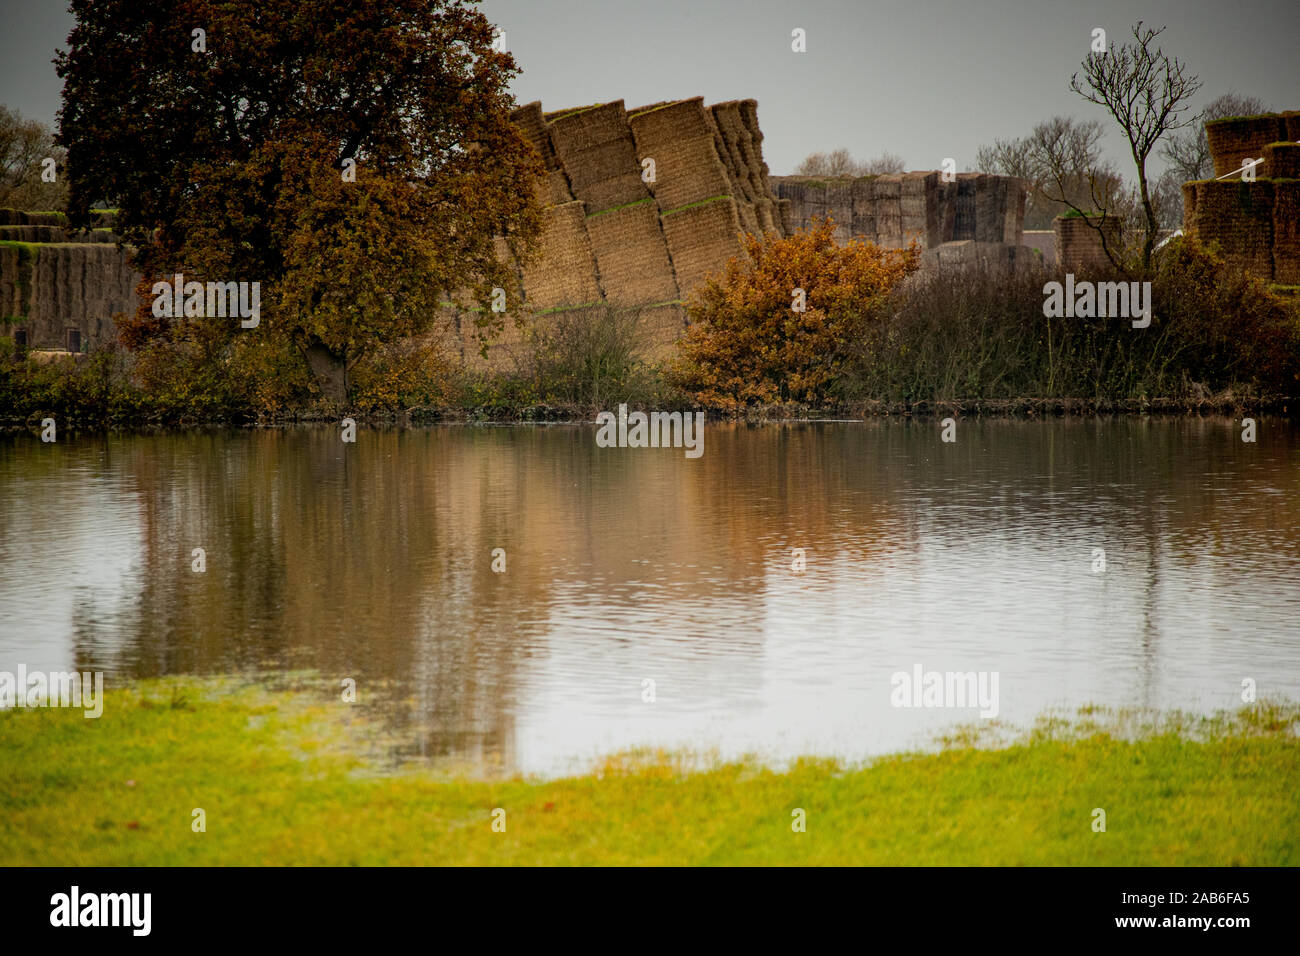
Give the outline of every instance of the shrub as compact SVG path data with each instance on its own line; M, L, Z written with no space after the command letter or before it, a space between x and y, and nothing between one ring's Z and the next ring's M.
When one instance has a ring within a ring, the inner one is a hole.
M1071 398L1091 400L1200 399L1214 393L1279 397L1296 395L1300 372L1300 329L1296 307L1184 236L1173 241L1157 254L1149 280L1152 284L1152 322L1147 329L1134 329L1127 318L1047 318L1042 314L1045 281L1063 281L1063 273L1042 269L1004 273L977 271L920 275L895 296L888 320L872 326L859 343L855 362L840 384L844 398L895 401L944 401L1023 398ZM1076 273L1076 281L1121 281L1135 278L1105 270L1093 273Z
M530 386L529 391L545 402L603 408L621 401L633 403L655 402L663 388L658 370L646 360L645 337L639 310L601 305L542 314L534 317L527 335L528 350L521 369L522 376Z
M790 237L746 237L748 260L732 259L721 276L710 276L688 308L692 323L681 342L681 360L673 370L673 381L704 404L733 410L741 406L791 401L824 406L866 330L881 320L890 291L918 266L919 252L914 245L906 250L884 250L871 243L853 241L839 246L832 240L833 224L828 218ZM804 290L806 311L796 311L792 306L796 288Z

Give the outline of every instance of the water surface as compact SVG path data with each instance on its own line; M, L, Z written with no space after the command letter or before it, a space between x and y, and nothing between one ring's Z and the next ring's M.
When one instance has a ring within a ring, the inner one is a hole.
M761 755L775 762L803 753L858 757L923 745L940 729L980 719L974 709L907 709L891 706L891 674L912 669L998 672L1000 719L1025 725L1047 709L1087 703L1207 711L1239 705L1243 678L1256 679L1260 693L1300 698L1300 432L1283 419L1261 419L1257 443L1242 443L1239 424L1221 419L961 422L956 444L942 444L936 423L707 424L703 457L688 460L681 449L596 448L594 426L450 427L358 431L356 444L343 444L335 427L277 430L0 440L0 668L103 670L114 679L176 674L315 672L332 685L349 676L393 740L385 757L545 773L584 768L601 755L639 745ZM190 569L196 547L206 550L206 572ZM491 570L495 548L505 549L505 573ZM794 548L804 549L807 570L793 572ZM1094 572L1095 548L1105 549L1106 571Z

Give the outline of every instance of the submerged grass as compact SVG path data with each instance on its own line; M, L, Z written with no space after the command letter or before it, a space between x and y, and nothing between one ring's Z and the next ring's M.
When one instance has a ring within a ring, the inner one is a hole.
M748 761L700 765L679 754L631 754L606 761L589 774L554 780L482 780L415 770L380 776L337 744L352 712L308 694L165 680L109 691L102 718L87 721L78 710L0 711L0 863L7 865L697 864L1290 865L1300 864L1300 742L1295 735L1300 707L1262 705L1210 719L1087 711L1069 719L1049 718L1008 745L975 732L956 735L938 752L892 756L859 766L808 758L778 772ZM793 809L807 813L807 833L791 832ZM493 808L506 810L506 833L491 831ZM1094 807L1107 811L1106 833L1092 831ZM191 831L193 809L206 811L206 832Z

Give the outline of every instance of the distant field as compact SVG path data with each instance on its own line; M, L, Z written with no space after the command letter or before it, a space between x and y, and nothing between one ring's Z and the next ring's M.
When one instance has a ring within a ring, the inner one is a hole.
M858 768L810 758L780 772L740 762L686 770L691 761L672 755L626 755L585 776L543 781L448 778L421 769L380 776L346 745L358 724L343 707L306 694L245 689L220 691L198 683L155 682L109 693L101 719L84 719L80 710L14 710L0 713L0 863L7 865L689 864L1294 865L1300 862L1300 740L1295 736L1300 706L1262 705L1210 720L1171 716L1142 725L1130 716L1092 712L1067 721L1045 721L1008 747L955 741L935 753L894 756ZM195 807L205 811L206 832L192 831ZM1095 808L1106 812L1106 832L1093 832ZM796 808L806 814L806 832L791 831ZM491 829L496 808L505 810L505 833Z

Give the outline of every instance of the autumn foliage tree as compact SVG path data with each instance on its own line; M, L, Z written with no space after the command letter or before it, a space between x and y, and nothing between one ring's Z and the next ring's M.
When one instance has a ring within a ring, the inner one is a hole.
M349 368L387 344L431 328L441 300L467 289L486 301L493 286L512 287L492 237L503 236L512 254L525 255L540 226L533 186L538 160L508 116L514 104L506 85L518 71L510 55L495 48L496 30L469 2L445 0L71 0L76 24L56 62L65 84L59 136L71 169L69 213L75 222L88 220L90 202L107 195L119 208L115 227L136 250L136 264L147 277L262 282L261 321L255 330L223 318L154 320L145 301L127 336L140 348L175 348L191 360L253 360L251 351L294 357L327 399L346 401Z
M838 246L832 238L834 226L830 220L815 220L812 227L787 238L746 236L747 259L733 258L721 275L709 277L687 306L692 322L681 343L681 359L674 371L675 382L704 404L732 410L745 406L790 401L824 407L833 397L834 387L853 359L856 344L881 317L890 292L919 265L919 250L914 244L906 249L884 249L868 242L854 241Z

